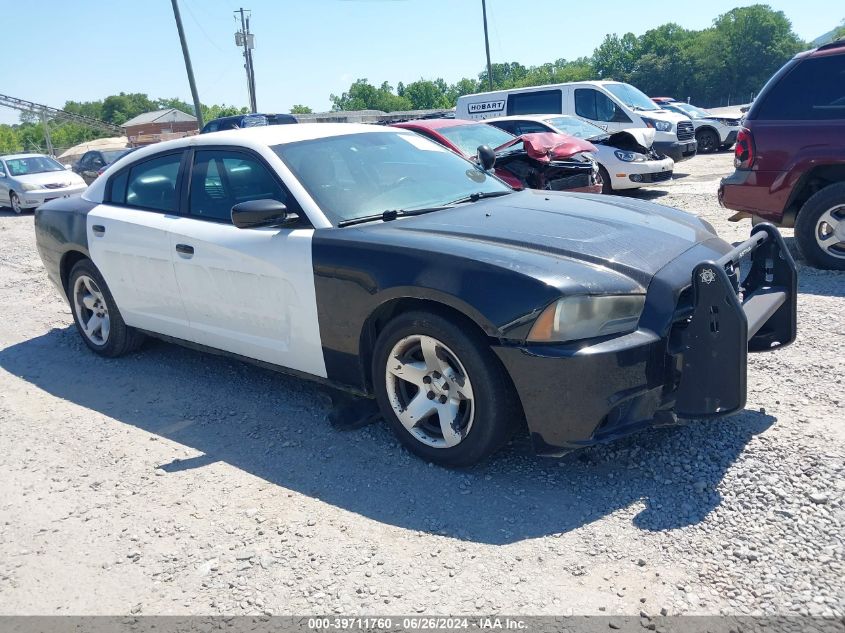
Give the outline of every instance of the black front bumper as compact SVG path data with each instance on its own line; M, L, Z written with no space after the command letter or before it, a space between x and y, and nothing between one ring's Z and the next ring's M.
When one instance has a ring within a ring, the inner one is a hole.
M675 418L706 418L726 415L745 407L747 352L770 351L791 343L796 335L797 274L795 264L776 228L766 223L754 227L751 238L724 254L702 244L663 268L650 284L638 330L628 335L556 345L495 347L495 351L510 373L522 403L536 452L549 455L610 440L645 427L670 421ZM750 255L752 265L740 283L739 261Z
M655 141L653 144L654 149L659 153L672 158L676 163L694 157L697 152L697 143L695 138L685 141Z

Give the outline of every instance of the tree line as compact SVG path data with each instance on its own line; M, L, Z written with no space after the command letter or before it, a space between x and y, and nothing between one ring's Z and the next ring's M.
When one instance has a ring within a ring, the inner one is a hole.
M637 36L633 33L609 34L590 56L571 60L561 59L536 66L525 66L517 62L492 64L492 82L494 90L586 80L616 80L630 83L651 96L672 96L706 108L748 102L778 68L796 53L813 45L802 41L793 31L791 24L782 11L775 11L765 4L734 9L717 17L710 28L699 30L686 29L674 23L667 23ZM465 78L451 85L440 79L423 79L407 84L399 83L395 90L388 82L373 86L367 79L358 79L343 94L330 96L333 111L375 109L387 111L446 108L452 108L460 95L490 90L486 68L475 78ZM845 21L832 37L845 36Z

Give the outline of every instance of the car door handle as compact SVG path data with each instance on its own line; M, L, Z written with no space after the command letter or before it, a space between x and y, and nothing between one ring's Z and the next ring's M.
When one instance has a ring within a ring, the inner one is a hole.
M105 227L102 225L92 225L92 230L95 235L100 237L104 235L105 231Z
M189 245L183 244L178 244L174 247L179 254L191 256L194 254L194 247Z

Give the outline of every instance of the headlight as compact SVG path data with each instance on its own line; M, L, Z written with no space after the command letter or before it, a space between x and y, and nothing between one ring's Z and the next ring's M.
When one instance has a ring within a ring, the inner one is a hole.
M42 187L41 185L28 183L21 183L21 187L23 191L31 191L41 189Z
M653 128L658 131L665 132L670 132L672 129L672 123L667 121L651 119L652 118L642 117L643 122L645 123L647 127Z
M645 301L645 295L613 295L609 296L579 296L563 298L546 308L534 324L527 338L530 342L562 342L630 332L636 329Z
M646 160L645 156L639 153L627 151L620 150L616 150L614 153L617 158L622 161L627 162L642 162Z

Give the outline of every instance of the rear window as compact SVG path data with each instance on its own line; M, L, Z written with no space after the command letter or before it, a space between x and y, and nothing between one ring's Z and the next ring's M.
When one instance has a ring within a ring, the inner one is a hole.
M537 91L522 93L511 94L508 96L507 115L534 114L560 114L562 111L562 95L559 89Z
M845 54L805 59L797 64L764 94L763 100L754 113L754 119L777 120L838 120L845 119Z

